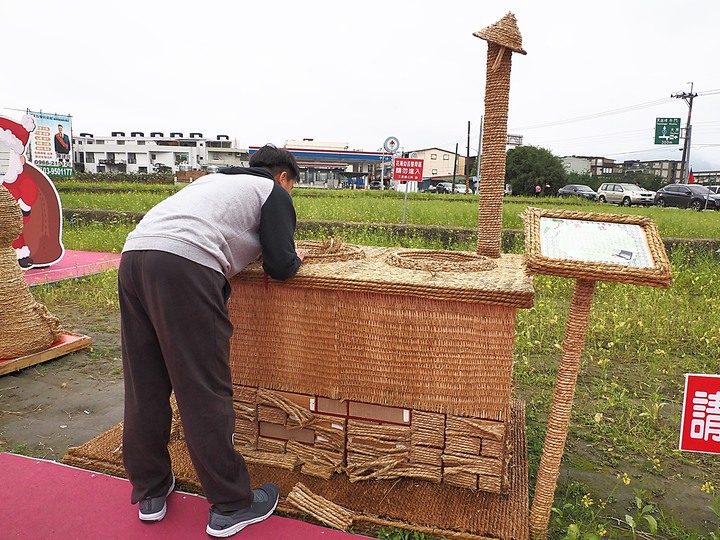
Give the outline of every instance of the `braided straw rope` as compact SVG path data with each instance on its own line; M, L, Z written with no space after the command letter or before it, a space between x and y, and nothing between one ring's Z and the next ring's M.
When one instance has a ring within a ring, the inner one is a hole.
M259 388L257 394L258 404L269 404L282 410L287 414L288 427L295 428L301 428L313 420L314 416L311 412L303 408L276 392L263 388Z
M538 471L535 491L530 518L530 530L534 537L546 538L551 509L568 429L582 351L584 346L595 282L588 280L577 280L568 317L562 356L558 372L556 388L554 392L540 465Z
M425 250L406 250L397 252L390 252L386 258L388 264L401 268L423 270L430 272L449 271L455 272L464 271L485 271L497 268L497 264L492 260L474 253L451 251Z
M302 264L325 263L361 259L365 257L365 252L358 246L344 243L341 239L332 238L324 241L300 241L296 243L297 249L306 249L307 253Z
M483 148L480 175L477 253L492 258L499 258L501 252L503 189L506 165L507 125L510 86L511 50L495 43L489 41L487 57L487 74L485 96L485 123L483 131L482 144Z
M313 493L303 484L298 482L287 496L286 501L302 512L306 513L325 524L329 526L343 531L348 529L352 525L354 513L350 510L334 503L327 499Z

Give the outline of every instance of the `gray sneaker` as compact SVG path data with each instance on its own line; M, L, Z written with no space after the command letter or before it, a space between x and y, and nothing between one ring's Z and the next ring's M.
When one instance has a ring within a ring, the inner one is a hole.
M143 521L159 521L164 518L167 509L166 500L175 487L175 478L173 473L171 479L171 483L165 495L154 497L147 497L139 502L139 519Z
M275 484L267 483L253 490L253 501L250 507L230 513L222 513L215 510L214 506L210 508L208 524L206 530L207 534L216 537L228 537L237 533L249 525L260 522L268 518L274 511L279 501L279 490Z

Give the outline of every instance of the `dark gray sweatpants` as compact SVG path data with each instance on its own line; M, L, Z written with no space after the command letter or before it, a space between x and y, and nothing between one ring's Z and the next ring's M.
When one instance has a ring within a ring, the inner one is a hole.
M119 270L119 291L125 395L123 442L123 459L127 475L132 485L132 504L148 496L159 496L167 488L171 467L168 445L171 425L170 393L174 389L189 453L208 501L221 511L234 511L249 506L253 499L245 461L234 449L232 441L235 418L232 403L232 386L229 362L229 343L233 328L227 314L230 285L222 274L179 256L159 251L129 251L122 255Z

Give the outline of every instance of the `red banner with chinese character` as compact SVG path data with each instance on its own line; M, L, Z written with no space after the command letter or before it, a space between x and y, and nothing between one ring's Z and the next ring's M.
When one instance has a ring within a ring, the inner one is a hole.
M394 168L393 179L397 181L413 181L418 182L422 180L423 163L423 159L401 158L395 158L394 163Z
M686 374L686 378L681 425L680 450L713 453L720 453L720 375Z

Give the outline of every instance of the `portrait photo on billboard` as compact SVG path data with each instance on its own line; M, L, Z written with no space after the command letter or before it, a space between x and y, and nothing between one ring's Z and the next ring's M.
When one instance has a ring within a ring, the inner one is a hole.
M30 146L29 153L31 162L51 176L71 177L73 173L72 132L71 117L60 115L29 111L29 115L33 117L36 127L30 138Z

